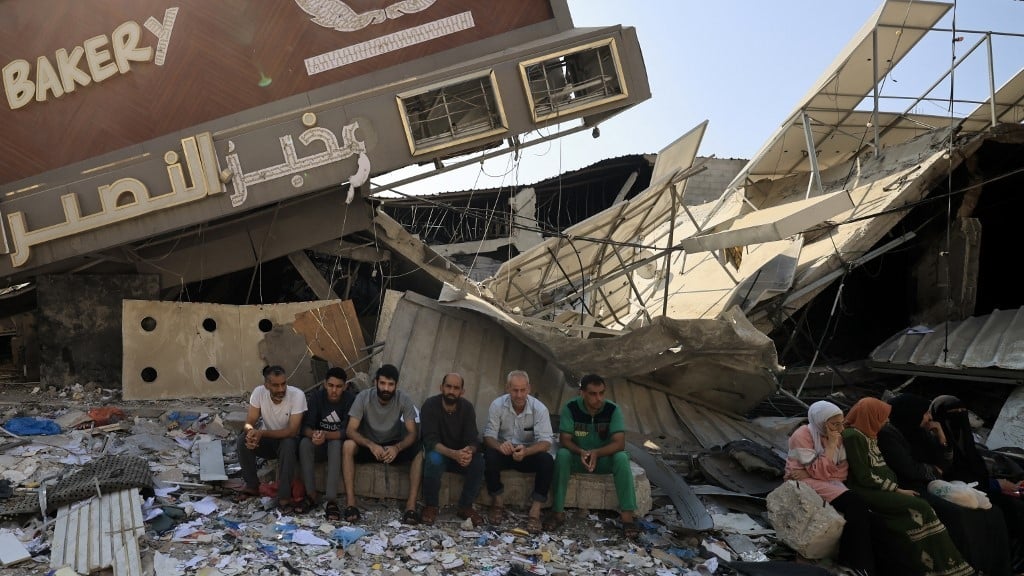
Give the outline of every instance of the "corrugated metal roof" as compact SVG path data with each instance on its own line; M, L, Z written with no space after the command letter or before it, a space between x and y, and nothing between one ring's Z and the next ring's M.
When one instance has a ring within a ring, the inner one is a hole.
M505 376L512 370L521 369L531 374L532 394L546 404L554 417L577 392L558 366L519 340L495 321L483 314L447 306L417 294L408 292L399 300L388 329L383 352L375 359L372 370L385 363L395 364L401 371L400 388L411 395L418 407L427 397L437 394L443 374L457 370L466 380L465 398L475 405L479 427L482 432L489 404L495 398L505 393ZM627 430L648 438L666 437L685 451L696 451L743 437L778 448L778 440L772 440L764 429L746 420L688 402L684 399L624 378L608 380L607 398L622 407Z
M911 328L894 335L876 348L870 355L872 368L882 371L943 375L954 377L1024 381L1024 307L1012 310L995 310L990 314L926 327L922 326Z

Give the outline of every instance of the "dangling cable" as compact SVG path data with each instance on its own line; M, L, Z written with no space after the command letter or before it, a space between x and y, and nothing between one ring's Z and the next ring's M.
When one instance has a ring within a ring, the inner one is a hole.
M948 360L949 348L949 328L953 305L951 283L951 271L949 261L951 246L952 210L952 194L946 198L946 222L944 250L940 253L939 264L945 283L945 313L943 351L943 361ZM952 175L953 170L954 124L955 78L957 31L956 22L957 2L954 0L952 9L951 44L950 92L949 97L949 130L947 154L947 190L953 190Z

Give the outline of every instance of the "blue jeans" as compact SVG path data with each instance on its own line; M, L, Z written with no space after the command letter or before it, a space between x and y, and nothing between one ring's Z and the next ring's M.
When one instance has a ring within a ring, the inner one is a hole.
M480 452L475 453L469 465L465 467L460 466L456 461L433 450L425 451L422 486L424 502L428 506L438 507L441 479L445 471L462 474L465 478L463 487L458 504L459 509L471 508L476 499L483 483L484 461L483 456Z

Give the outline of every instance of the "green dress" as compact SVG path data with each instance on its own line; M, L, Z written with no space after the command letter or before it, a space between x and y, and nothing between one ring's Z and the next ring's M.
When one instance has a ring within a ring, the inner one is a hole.
M892 536L898 537L894 544L906 555L905 559L918 566L924 576L968 576L975 573L974 569L965 562L931 507L924 499L895 492L897 486L895 473L888 467L879 450L875 439L869 438L855 428L849 427L843 431L843 440L849 465L849 474L846 484L864 500L872 511L882 517Z

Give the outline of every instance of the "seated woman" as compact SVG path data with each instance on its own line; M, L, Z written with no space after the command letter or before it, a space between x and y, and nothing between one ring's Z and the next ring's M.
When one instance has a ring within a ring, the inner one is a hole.
M1018 486L1009 480L992 478L985 462L978 452L970 424L966 405L956 396L944 395L935 398L930 405L930 412L935 422L939 423L952 453L951 461L943 468L942 479L949 481L958 480L968 483L977 482L979 490L985 491L993 505L1001 510L1008 530L1012 568L1016 572L1024 572L1024 501L1014 494Z
M843 483L847 479L848 466L842 441L843 413L839 407L827 401L818 401L811 405L808 412L808 423L796 429L790 437L785 479L797 480L808 485L842 514L846 521L839 543L838 562L851 569L857 574L875 575L875 556L870 533L870 524L868 508L855 492L850 491Z
M943 470L948 468L954 457L940 425L931 420L929 400L913 394L901 394L890 401L891 409L889 421L878 433L877 443L883 457L895 474L900 487L918 492L932 507L948 531L952 540L968 562L984 574L994 576L1007 576L1011 574L1007 532L1002 513L997 508L981 509L967 508L927 492L929 482L942 478Z
M924 576L969 576L975 574L974 570L963 558L929 504L913 491L899 488L895 474L887 465L879 451L877 443L877 433L887 422L891 407L877 398L862 398L850 410L846 420L848 426L842 434L849 465L848 487L859 495L875 513L882 517L892 544L900 549L900 553L891 557L890 561L903 561L909 564L903 568L903 573Z

